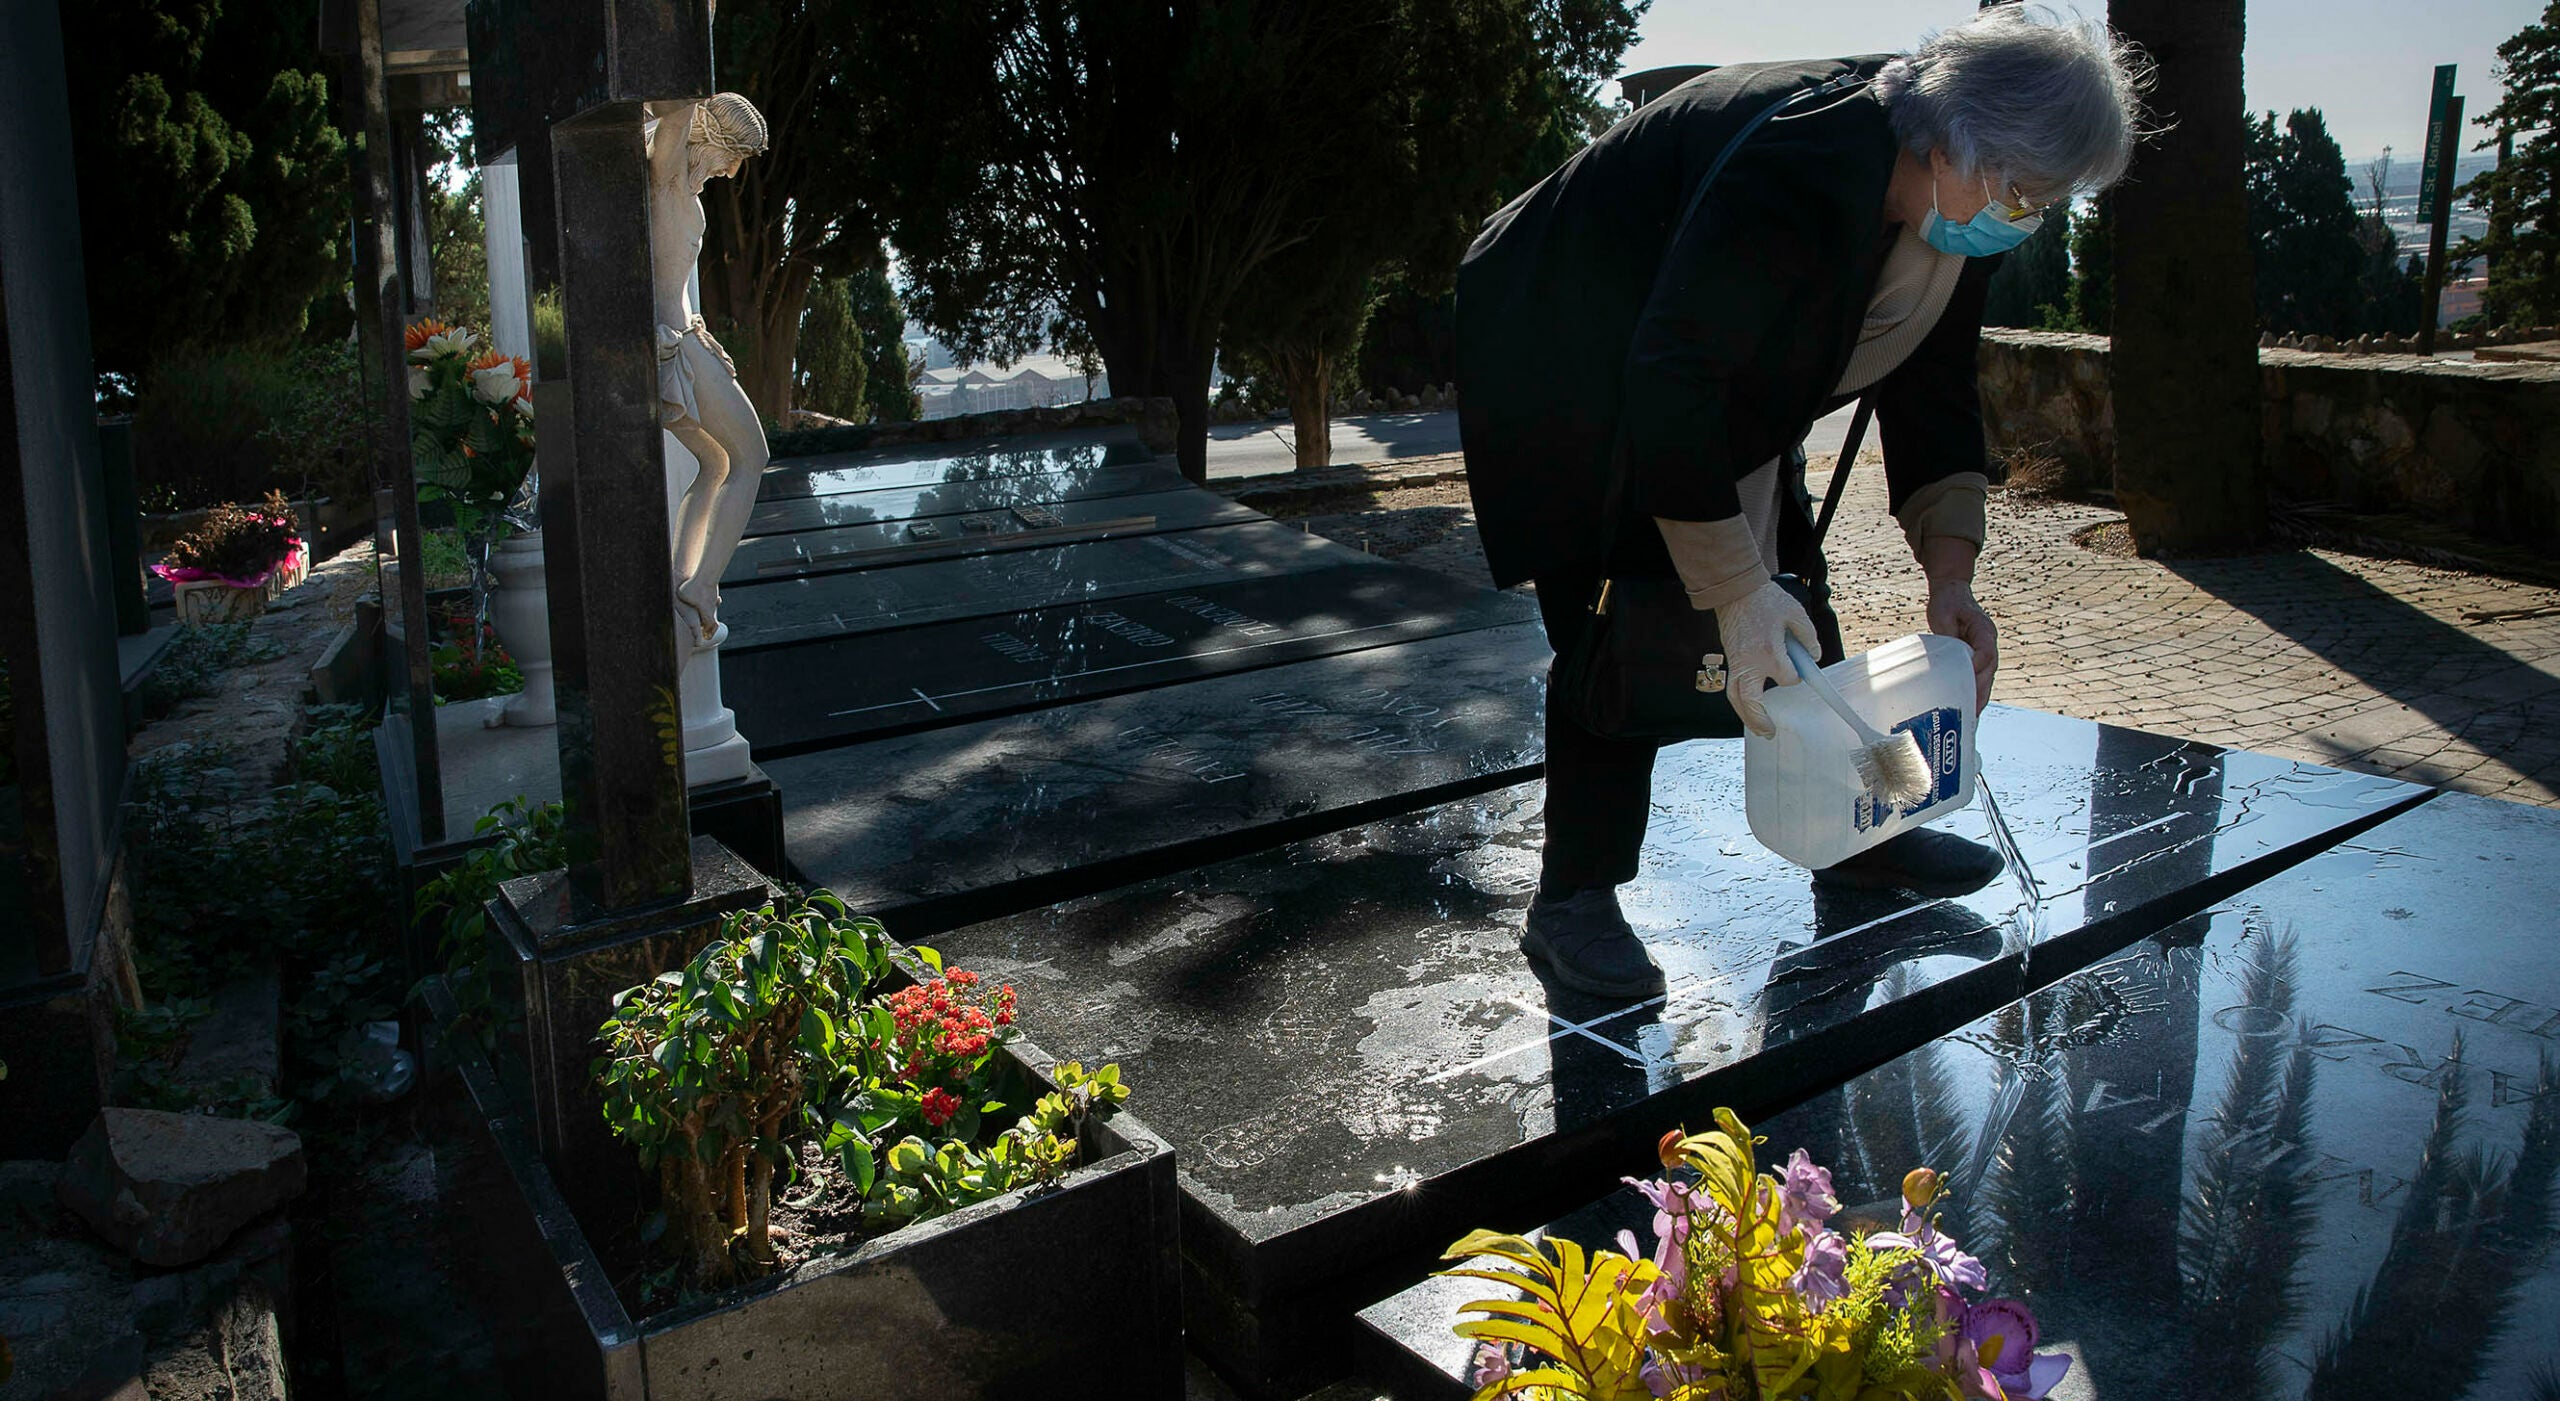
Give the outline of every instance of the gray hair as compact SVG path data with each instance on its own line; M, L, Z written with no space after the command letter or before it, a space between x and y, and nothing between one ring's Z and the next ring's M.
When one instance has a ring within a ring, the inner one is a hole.
M2136 142L2147 134L2139 99L2153 73L2150 58L2097 23L2015 3L1984 10L1967 23L1926 35L1917 49L1886 64L1875 80L1897 138L1916 156L1938 149L1966 178L1998 177L2039 200L2104 190L2124 177Z

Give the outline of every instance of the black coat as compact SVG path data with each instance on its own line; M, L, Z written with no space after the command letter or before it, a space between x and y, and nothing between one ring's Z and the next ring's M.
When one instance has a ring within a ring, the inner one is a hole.
M1883 105L1868 87L1804 103L1749 136L1684 223L1709 167L1745 122L1788 94L1844 74L1870 78L1888 56L1725 67L1684 84L1615 127L1488 221L1458 273L1457 344L1462 441L1482 539L1497 583L1598 576L1611 511L1619 522L1608 572L1669 576L1669 557L1645 517L1708 521L1737 514L1736 481L1796 445L1815 419L1831 410L1891 238L1881 214L1898 151ZM1971 259L1936 329L1874 390L1894 509L1927 482L1986 467L1975 365L1984 290L1996 259Z

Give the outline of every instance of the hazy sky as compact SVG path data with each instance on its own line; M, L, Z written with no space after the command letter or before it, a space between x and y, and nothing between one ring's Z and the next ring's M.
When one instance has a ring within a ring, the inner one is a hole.
M2351 162L2372 157L2391 144L2398 160L2413 160L2423 142L2433 65L2458 64L2457 85L2473 115L2495 103L2499 90L2489 71L2496 45L2542 13L2532 0L2254 0L2248 5L2247 94L2252 110L2319 107ZM1910 46L1925 30L1961 22L1977 10L1972 0L1656 0L1624 62L1627 72L1681 63L1725 63L1899 50ZM2103 15L2103 2L2077 6L2081 13Z

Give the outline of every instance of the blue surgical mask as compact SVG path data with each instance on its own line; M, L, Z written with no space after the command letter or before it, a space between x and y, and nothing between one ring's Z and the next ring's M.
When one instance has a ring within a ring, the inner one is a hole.
M2033 234L2042 223L2041 213L2013 221L2002 212L1996 202L1987 205L1970 220L1960 224L1946 219L1938 210L1934 188L1931 213L1921 232L1924 241L1941 252L1962 257L1988 257L2011 251Z

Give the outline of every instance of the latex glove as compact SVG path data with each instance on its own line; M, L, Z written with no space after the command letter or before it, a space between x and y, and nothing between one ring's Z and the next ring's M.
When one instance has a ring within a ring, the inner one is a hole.
M1752 593L1713 609L1726 658L1728 699L1749 731L1764 738L1775 738L1775 729L1760 698L1765 685L1796 685L1801 679L1785 651L1784 641L1790 634L1818 656L1822 647L1814 624L1800 602L1773 581L1764 581Z
M1931 585L1927 607L1929 631L1965 642L1972 650L1977 690L1976 714L1988 705L1999 661L1996 625L1976 600L1968 583L1950 582Z

